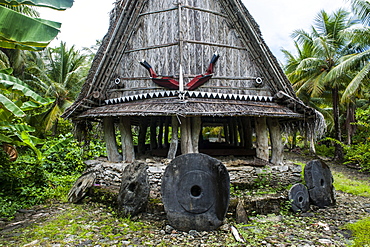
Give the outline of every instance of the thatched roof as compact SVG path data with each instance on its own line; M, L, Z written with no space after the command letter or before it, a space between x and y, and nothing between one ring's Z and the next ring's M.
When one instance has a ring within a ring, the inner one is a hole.
M106 116L133 116L176 115L191 116L195 115L206 116L267 116L285 118L303 119L313 115L314 111L303 104L297 97L289 81L263 39L258 25L240 0L182 0L177 2L173 0L122 0L117 2L112 12L109 30L95 58L87 79L76 102L62 115L67 118L79 119L88 118L100 118ZM220 56L209 78L193 91L170 88L156 83L152 76L138 61L145 59L159 75L168 75L171 80L188 82L204 74L212 56L216 51Z

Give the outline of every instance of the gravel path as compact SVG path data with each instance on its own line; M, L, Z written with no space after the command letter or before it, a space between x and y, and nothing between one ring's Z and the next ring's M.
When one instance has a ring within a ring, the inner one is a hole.
M48 205L41 205L28 210L21 210L13 221L0 221L0 246L50 246L54 247L65 246L197 246L311 246L346 246L350 244L351 233L343 228L345 224L355 222L366 217L370 217L370 198L351 195L338 191L336 196L337 202L335 206L323 209L319 209L312 206L309 212L298 215L290 213L281 215L253 216L247 224L236 224L233 215L229 213L226 219L226 223L216 231L208 232L179 232L168 225L164 211L151 214L146 213L128 220L116 218L108 206L92 202L76 205L65 203L55 203ZM355 178L369 182L369 174L360 173L356 170L329 163L332 171L341 172ZM242 238L238 243L231 230L234 226ZM308 158L298 156L293 156L288 159L303 162Z

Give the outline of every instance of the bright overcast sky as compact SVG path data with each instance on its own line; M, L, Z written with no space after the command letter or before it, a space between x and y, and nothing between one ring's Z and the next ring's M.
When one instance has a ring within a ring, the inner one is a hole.
M347 4L346 0L242 0L252 15L260 26L264 39L274 54L283 63L283 56L279 49L284 48L290 51L294 51L293 43L290 37L293 30L302 28L307 30L312 24L314 18L320 10L324 9L329 13L340 8L345 8ZM58 36L58 40L53 41L51 46L55 46L61 41L65 41L69 47L74 45L79 49L83 47L89 47L93 45L105 35L108 29L109 17L109 13L113 6L114 0L106 0L102 1L94 0L75 0L73 7L65 11L61 11L49 10L44 8L40 9L42 18L60 22L62 23L61 33Z

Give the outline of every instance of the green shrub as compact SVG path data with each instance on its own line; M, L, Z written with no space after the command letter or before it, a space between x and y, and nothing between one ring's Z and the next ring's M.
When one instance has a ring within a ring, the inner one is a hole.
M72 138L72 133L67 135L61 135L57 138L49 138L45 143L42 148L42 150L47 150L49 147L62 140L70 139L66 146L63 147L63 149L58 151L59 152L54 152L48 155L43 163L43 167L47 172L59 175L64 175L78 173L82 172L84 170L85 166L83 162L83 150L81 146Z
M328 157L334 157L335 147L334 145L330 145L328 146L324 144L321 144L319 140L319 143L315 146L316 150L316 154L321 156Z
M364 171L370 171L370 142L366 142L364 143L350 146L345 148L346 153L345 157L346 161L345 164L350 164L359 165L362 169Z
M92 141L85 147L86 151L84 151L84 147L73 139L71 134L67 134L52 138L48 138L40 149L42 155L42 159L37 157L34 151L27 147L23 147L19 148L19 158L14 162L10 162L7 155L0 148L0 217L7 217L13 215L17 209L29 207L36 204L42 203L49 199L56 199L65 201L68 191L81 173L85 168L84 160L91 159L105 155L105 147L104 142L98 141Z
M345 156L346 164L353 164L358 165L365 171L370 171L370 106L366 109L356 109L356 115L357 123L356 121L357 129L356 133L353 138L353 144L350 146L345 146L344 150L346 152Z

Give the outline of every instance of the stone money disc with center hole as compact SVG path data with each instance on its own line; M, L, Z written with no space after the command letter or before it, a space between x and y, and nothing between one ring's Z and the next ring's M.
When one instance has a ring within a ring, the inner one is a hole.
M180 178L177 194L176 192L178 201L183 208L188 212L193 213L203 213L210 209L213 204L214 204L215 194L216 193L214 184L216 183L214 176L206 172L199 170L193 170L195 171L190 171Z
M291 202L292 210L295 212L307 212L309 209L310 204L309 203L309 194L307 188L302 184L298 183L291 187L291 189L289 191L289 199Z
M217 229L222 223L227 211L229 203L230 181L229 175L225 166L218 160L204 154L194 153L177 156L166 168L162 181L162 199L169 224L177 230L186 231L192 230L203 231L208 231Z
M326 206L330 206L335 204L335 193L333 183L333 178L329 167L323 162L319 160L315 160L308 162L304 169L304 177L308 190L311 203L323 209Z

